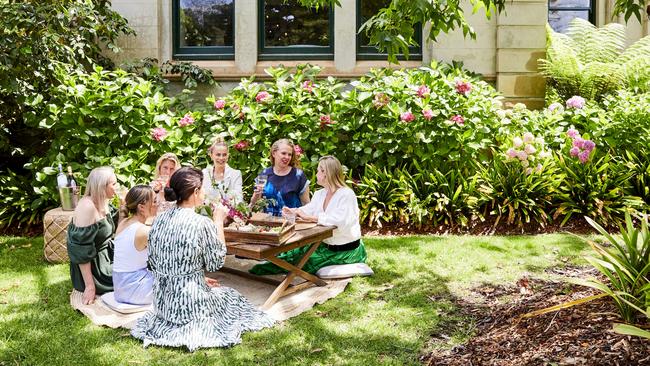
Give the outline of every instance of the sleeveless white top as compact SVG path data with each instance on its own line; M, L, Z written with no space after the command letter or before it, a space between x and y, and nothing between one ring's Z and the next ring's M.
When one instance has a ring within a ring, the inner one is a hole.
M132 224L114 237L114 253L113 272L133 272L147 267L148 253L148 247L141 251L138 251L135 246L135 236L138 229L145 225L139 222L137 222Z

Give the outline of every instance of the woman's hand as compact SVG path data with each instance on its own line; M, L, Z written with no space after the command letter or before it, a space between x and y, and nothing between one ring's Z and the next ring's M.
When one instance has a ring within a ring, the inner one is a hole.
M286 206L285 205L282 209L283 216L284 215L297 215L297 211L299 211L295 208L290 208Z
M212 288L216 287L220 287L220 282L219 284L218 280L209 277L205 277L205 279L207 286Z
M214 222L217 223L223 223L228 213L228 208L222 204L221 203L217 203L213 205L212 210L212 217Z
M156 193L160 192L163 188L163 182L159 179L155 179L151 184L151 186Z
M82 297L82 303L85 305L93 304L95 300L96 290L97 289L93 286L86 286Z

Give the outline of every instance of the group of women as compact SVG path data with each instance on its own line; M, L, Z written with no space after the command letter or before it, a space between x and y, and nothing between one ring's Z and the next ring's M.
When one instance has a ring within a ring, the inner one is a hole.
M172 153L165 154L158 160L154 180L150 185L137 185L128 191L119 210L108 204L115 194L117 181L113 169L109 167L96 168L89 174L85 196L80 200L68 229L68 249L73 287L83 293L83 303L93 303L97 294L113 291L117 302L133 304L153 304L152 309L139 319L131 334L148 344L185 346L192 350L202 347L226 347L240 342L241 332L269 327L274 321L234 289L220 286L217 281L205 276L205 272L215 272L223 265L226 252L223 227L228 210L218 204L211 218L197 214L195 208L204 203L207 197L226 194L243 202L242 173L228 165L229 148L223 139L217 139L208 150L213 164L202 170L191 167L182 167L178 158ZM366 253L361 238L357 200L354 193L345 183L340 162L333 156L322 157L318 163L317 182L322 187L310 199L309 182L294 153L293 143L285 138L272 144L270 157L272 164L261 173L269 178L264 186L257 186L251 200L251 205L262 197L269 199L268 213L291 215L308 222L336 226L332 237L325 240L303 268L310 274L327 265L366 262ZM254 265L250 272L257 274L281 273L282 269L269 262ZM307 249L298 248L280 255L283 259L295 264ZM145 224L154 216L152 227Z

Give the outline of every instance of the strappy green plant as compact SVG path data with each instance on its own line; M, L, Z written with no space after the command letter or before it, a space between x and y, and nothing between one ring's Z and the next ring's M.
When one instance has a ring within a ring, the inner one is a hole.
M633 89L638 92L650 91L650 36L644 37L625 50L626 37L625 26L615 23L607 24L599 29L587 21L576 17L569 25L567 34L557 33L547 26L547 58L540 61L540 70L548 79L548 84L557 94L560 99L565 100L574 95L579 95L587 99L599 101L606 95L622 89Z
M584 280L574 280L573 282L594 288L609 295L615 302L624 321L629 322L634 322L639 314L647 314L650 303L650 233L646 217L641 219L640 227L634 226L630 213L625 214L625 225L620 225L620 235L611 235L601 226L589 217L585 217L588 223L600 233L608 242L608 246L602 245L593 241L588 241L596 255L586 257L587 261L606 277L609 283L602 282L596 279Z

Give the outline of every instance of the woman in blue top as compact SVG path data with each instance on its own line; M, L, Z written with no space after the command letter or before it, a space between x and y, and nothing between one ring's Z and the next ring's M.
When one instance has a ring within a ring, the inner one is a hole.
M296 208L309 203L309 181L304 173L299 167L299 162L297 157L294 152L294 145L292 141L288 139L281 139L276 141L272 144L270 158L272 166L263 170L260 174L267 176L267 183L262 187L257 185L250 204L254 204L261 196L271 201L265 211L276 216L281 216L283 207Z

